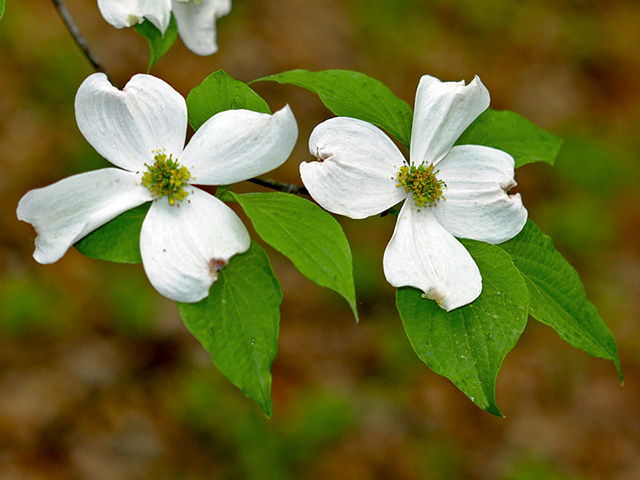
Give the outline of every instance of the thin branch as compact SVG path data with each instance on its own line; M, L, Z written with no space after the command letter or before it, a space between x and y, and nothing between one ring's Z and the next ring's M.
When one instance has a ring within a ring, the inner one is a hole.
M276 190L281 192L302 195L309 195L309 193L305 187L293 184L279 182L269 179L252 178L247 180L252 183Z
M54 5L65 25L75 42L81 50L84 55L90 63L95 71L105 73L112 84L114 83L109 75L95 54L90 50L86 41L72 17L63 0L52 0Z

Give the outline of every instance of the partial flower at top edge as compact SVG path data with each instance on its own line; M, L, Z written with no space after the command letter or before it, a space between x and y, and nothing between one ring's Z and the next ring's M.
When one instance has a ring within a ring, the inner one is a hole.
M168 28L172 13L176 20L179 34L186 47L194 53L205 56L214 54L218 49L216 37L216 19L226 15L231 11L231 0L98 0L98 5L100 12L105 20L116 28L130 27L143 22L146 18L157 27L163 35Z

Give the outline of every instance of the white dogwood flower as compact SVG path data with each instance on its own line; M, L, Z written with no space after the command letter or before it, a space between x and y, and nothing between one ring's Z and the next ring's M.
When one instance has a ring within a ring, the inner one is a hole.
M46 187L30 191L21 198L17 210L18 218L33 225L37 233L34 259L43 264L53 263L62 257L71 245L122 213L146 202L153 201L141 228L140 249L143 265L150 282L164 296L180 302L196 302L206 297L221 268L235 255L246 251L251 243L248 232L236 214L220 200L193 185L227 185L265 173L278 167L289 157L297 138L297 123L288 105L272 115L245 110L227 110L214 115L200 127L186 146L187 112L185 99L165 82L150 75L135 75L121 91L112 86L104 74L96 73L87 78L79 88L75 102L76 117L80 131L96 151L118 168L107 168L72 176Z
M379 128L361 120L344 117L330 119L317 126L312 133L309 142L310 151L319 161L300 164L301 178L312 197L328 211L358 219L381 213L404 200L393 235L385 251L383 265L387 281L394 287L412 286L423 291L423 296L434 300L443 308L449 311L472 302L481 294L482 278L474 260L456 237L479 240L494 244L506 241L519 233L526 222L527 214L519 194L509 195L508 191L514 186L514 160L508 153L492 148L475 145L453 146L459 136L490 104L489 92L477 76L467 87L463 82L443 82L431 76L422 76L417 90L410 148L410 162L406 161L398 148Z
M145 17L151 22L164 34L168 27L172 12L175 17L180 37L189 50L199 55L210 55L219 50L216 41L216 19L226 15L231 11L231 0L98 0L98 7L105 20L116 28L130 27L144 21Z

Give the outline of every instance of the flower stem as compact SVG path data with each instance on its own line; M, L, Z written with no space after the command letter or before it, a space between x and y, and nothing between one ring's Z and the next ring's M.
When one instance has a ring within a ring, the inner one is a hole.
M95 71L105 73L113 85L114 83L110 76L97 57L89 48L85 38L83 36L66 6L63 0L52 0L55 7L69 32L77 45L92 66Z

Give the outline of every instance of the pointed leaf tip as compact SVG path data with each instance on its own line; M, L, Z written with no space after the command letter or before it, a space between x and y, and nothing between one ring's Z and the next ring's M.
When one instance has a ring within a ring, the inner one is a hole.
M478 406L491 414L502 417L495 400L495 390L497 374L506 355L515 345L526 325L527 318L528 294L524 281L508 256L497 247L484 243L465 240L464 244L475 260L483 277L483 291L479 298L471 304L446 312L433 301L422 298L422 292L409 286L397 290L397 306L408 338L419 358L433 371L449 379Z
M253 242L248 251L231 259L228 265L221 270L217 281L211 288L209 297L196 304L178 303L179 312L186 326L210 354L216 367L249 398L259 405L268 418L272 413L271 388L271 366L277 354L280 314L279 309L282 298L282 293L267 256L263 249Z
M584 287L577 272L555 248L552 239L543 233L530 219L518 236L498 246L511 255L514 263L525 279L530 295L530 314L537 320L553 328L563 340L593 356L611 360L616 367L621 382L624 381L615 339L593 304L588 301Z
M353 277L352 258L349 244L340 224L328 213L310 201L294 195L279 192L238 194L228 191L225 193L240 204L252 222L256 231L264 241L291 260L298 270L309 279L321 286L326 287L340 294L348 302L357 322L358 318Z

